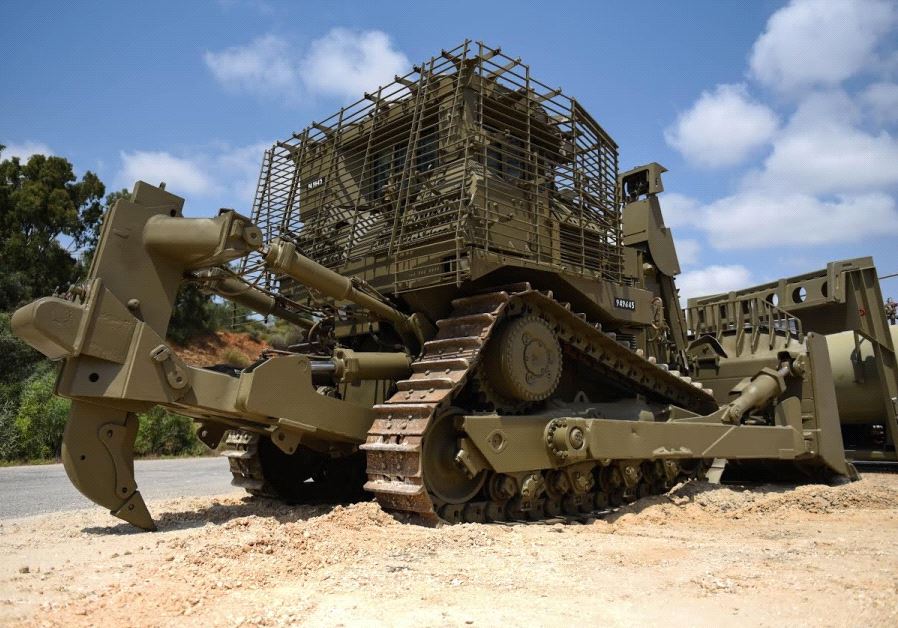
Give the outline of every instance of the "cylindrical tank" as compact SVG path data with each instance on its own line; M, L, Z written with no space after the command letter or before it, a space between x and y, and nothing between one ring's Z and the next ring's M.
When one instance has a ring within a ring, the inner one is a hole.
M886 398L876 367L871 343L861 337L859 342L860 356L856 344L853 330L826 336L827 340L840 419L843 424L864 424L884 421L886 414L885 408ZM898 347L898 326L889 326L893 345Z

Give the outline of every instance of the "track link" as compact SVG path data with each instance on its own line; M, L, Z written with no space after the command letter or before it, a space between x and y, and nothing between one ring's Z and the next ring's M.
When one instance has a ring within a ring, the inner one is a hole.
M362 487L365 475L365 456L358 451L333 458L301 448L291 455L282 454L276 450L267 436L236 429L228 433L223 454L229 461L233 486L241 487L253 496L278 499L290 503L347 503L366 498Z
M595 375L614 381L618 387L654 400L674 404L697 412L708 413L718 408L712 396L692 382L645 359L586 321L585 317L553 299L551 293L538 292L525 282L487 293L452 300L452 316L437 322L438 332L435 338L424 345L421 356L413 363L411 377L397 383L398 391L384 403L374 407L375 419L361 448L366 452L368 480L365 486L386 510L411 513L432 521L502 521L510 519L536 519L601 510L616 501L664 490L672 483L696 475L685 472L655 474L648 472L636 482L603 483L597 475L594 490L557 500L545 499L523 511L512 502L472 501L462 504L444 504L428 492L424 470L422 446L425 434L436 418L451 407L452 401L463 389L480 362L483 350L500 321L508 315L526 312L541 316L552 325L561 340ZM603 473L620 476L633 462L620 462L620 471L613 462Z
M259 452L260 435L239 430L231 430L226 434L224 455L228 460L232 478L231 485L245 489L252 496L278 498L278 493L266 480Z

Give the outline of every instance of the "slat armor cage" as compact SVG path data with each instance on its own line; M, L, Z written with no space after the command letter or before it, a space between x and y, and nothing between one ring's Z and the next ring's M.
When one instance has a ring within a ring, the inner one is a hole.
M438 55L326 119L275 145L265 153L252 216L268 238L279 237L294 241L300 252L335 271L361 279L380 292L391 294L466 281L481 258L499 264L565 272L619 283L622 279L621 222L617 188L618 155L616 143L577 102L531 77L530 67L480 43L468 42ZM292 298L295 288L284 278L265 277L258 260L248 260L240 271L248 279Z

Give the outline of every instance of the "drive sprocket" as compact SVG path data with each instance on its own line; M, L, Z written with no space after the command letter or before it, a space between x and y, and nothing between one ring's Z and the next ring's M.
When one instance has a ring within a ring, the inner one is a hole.
M717 407L712 395L673 372L667 371L626 347L546 292L535 291L527 283L452 300L452 316L437 322L438 335L424 344L421 355L414 361L410 378L397 382L397 393L374 407L375 418L361 449L366 453L368 481L365 486L386 510L412 514L427 522L534 520L563 513L575 516L666 488L669 482L684 476L676 462L663 461L656 471L656 460L599 461L570 471L567 483L547 475L555 469L541 468L501 475L486 468L484 478L468 476L478 468L467 459L463 442L466 436L457 424L456 413L475 421L478 410L467 410L471 382L481 385L499 415L510 413L502 404L527 410L552 397L561 378L561 349L553 343L564 344L564 357L576 356L579 378L599 379L626 396L641 395L652 402L671 404L696 413L707 414ZM543 494L547 480L554 482L550 493ZM453 408L457 399L462 411Z

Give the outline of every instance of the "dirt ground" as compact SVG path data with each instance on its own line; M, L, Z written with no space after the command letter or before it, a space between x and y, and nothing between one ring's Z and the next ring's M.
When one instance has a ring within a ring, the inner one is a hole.
M898 475L867 473L862 481L841 487L719 487L687 483L663 497L649 498L587 524L503 525L469 524L429 529L396 521L370 502L344 507L316 506L291 507L264 500L251 502L238 493L211 498L190 498L149 504L160 523L160 533L140 533L98 509L3 521L0 530L0 624L49 626L124 625L147 626L287 625L301 622L316 625L633 625L638 624L693 625L898 625Z
M186 347L176 344L172 345L176 354L189 365L202 367L217 364L233 362L235 356L242 356L240 362L234 366L245 366L256 360L263 350L270 348L263 340L256 341L248 334L240 332L218 331L192 339Z

